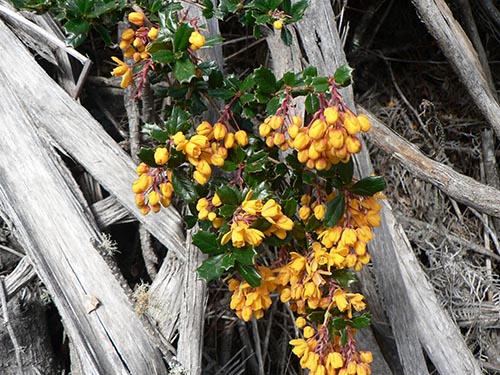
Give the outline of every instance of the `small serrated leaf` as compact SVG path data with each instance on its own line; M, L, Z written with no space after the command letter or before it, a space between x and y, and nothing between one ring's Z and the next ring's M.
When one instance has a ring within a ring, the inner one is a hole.
M192 202L196 200L198 196L193 181L186 176L185 173L179 170L172 170L172 184L174 188L175 193L182 199L187 202Z
M196 68L192 61L187 58L183 58L185 59L177 60L175 63L173 71L174 71L174 77L181 83L186 83L190 82L192 78L196 77Z
M364 313L364 314L352 318L350 323L349 325L354 328L359 329L365 328L366 327L370 325L371 319L371 314L369 313Z
M324 225L327 227L333 227L340 219L343 216L345 207L345 198L344 194L339 194L327 204L326 210L324 218Z
M200 230L194 234L192 238L192 243L200 249L200 251L206 254L216 254L221 253L220 244L217 238L216 234L206 231Z
M348 287L356 281L356 273L348 269L338 269L340 270L336 270L332 271L332 273L331 277L336 281L339 286L346 288Z
M221 201L224 205L232 205L236 206L240 203L238 195L234 188L225 185L216 189L217 194Z
M337 69L334 74L334 76L335 82L339 84L340 86L345 87L351 84L352 80L352 75L353 69L347 64L345 64Z
M310 93L306 95L305 101L305 105L306 111L310 114L312 114L319 110L320 105L320 102L318 97L314 94Z
M224 254L220 254L203 261L202 265L197 269L199 277L208 281L215 279L219 277L234 264L234 256L230 253L226 253Z
M377 176L371 176L362 179L358 181L353 185L349 189L350 192L357 195L371 196L380 191L384 190L386 187L386 182L383 177Z
M245 247L243 248L237 248L233 251L235 258L235 260L244 265L253 265L254 263L255 256L257 255L256 251L253 248L249 247Z
M141 148L138 154L137 155L140 160L146 164L151 167L160 167L155 161L154 157L155 149L151 148Z
M235 268L246 281L253 287L257 287L261 285L261 277L254 265L246 265L238 262L235 264Z

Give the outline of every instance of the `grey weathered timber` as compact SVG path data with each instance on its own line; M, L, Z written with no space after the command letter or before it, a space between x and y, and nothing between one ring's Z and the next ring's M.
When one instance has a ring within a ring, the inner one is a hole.
M411 0L419 13L421 19L425 24L429 31L434 37L448 60L454 68L458 76L469 92L470 96L495 132L498 138L500 138L500 106L490 88L478 57L470 41L458 22L454 19L453 14L444 0Z
M441 307L420 266L414 255L404 232L397 224L389 207L385 205L381 215L382 219L381 230L375 231L375 239L370 247L374 266L374 272L380 287L385 307L389 316L398 347L398 351L405 374L428 374L421 346L421 343L434 364L441 374L481 374L480 368L467 347L458 329ZM317 66L320 74L332 75L338 66L345 64L346 60L336 28L333 11L329 3L318 0L312 0L303 21L297 24L297 35L301 38L303 47L306 54L305 59L312 65ZM365 148L355 159L360 176L366 176L374 172L368 153ZM347 104L354 110L354 101L351 88L341 92ZM389 373L387 369L378 368L374 373Z
M136 315L122 287L112 274L96 247L100 235L96 225L88 219L91 215L88 208L82 204L82 197L73 193L75 185L67 186L72 177L49 144L39 136L33 124L38 118L30 114L22 97L30 97L21 84L13 84L12 77L19 77L18 69L24 72L32 57L23 53L24 47L16 48L16 63L0 67L0 111L2 122L0 129L0 149L2 153L0 160L0 207L13 223L13 229L34 265L38 275L47 287L57 307L69 336L77 349L86 374L162 374L166 372L161 356ZM6 53L15 38L0 22L0 52ZM87 314L85 301L89 296L96 298L99 303L96 310Z
M47 133L63 149L75 159L109 192L140 221L171 251L175 252L180 259L184 259L184 239L180 216L174 208L168 208L155 215L142 216L136 207L130 185L136 177L134 170L135 166L129 157L103 129L101 125L80 105L75 101L47 75L9 29L2 24L0 28L1 39L0 50L6 57L0 61L0 70L9 73L2 83L16 88L16 92L20 92L19 99L24 110L33 120L33 125Z
M500 217L500 190L493 187L481 183L468 176L459 173L448 166L430 159L421 152L412 144L394 132L385 125L375 116L361 106L357 106L358 112L366 114L372 124L372 129L368 134L369 140L381 149L390 155L396 158L411 172L423 180L433 184L455 200L466 205L474 208L483 213L496 217Z

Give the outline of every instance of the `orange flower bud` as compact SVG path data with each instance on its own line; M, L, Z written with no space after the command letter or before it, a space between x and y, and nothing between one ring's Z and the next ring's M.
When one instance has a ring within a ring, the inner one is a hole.
M323 137L326 131L327 127L326 123L323 121L318 119L316 120L315 120L311 126L311 127L308 132L308 135L313 139L317 140Z
M358 138L354 137L356 136L352 136L346 138L345 144L349 153L354 154L358 153L361 149L361 143Z
M271 131L272 130L269 124L263 123L259 125L259 132L260 136L265 137L267 137Z
M130 14L129 12L128 18L129 22L139 27L143 25L145 19L144 14L137 12L131 12Z
M154 157L156 164L161 165L162 165L166 164L169 158L169 153L167 148L160 147L155 150Z
M354 135L358 133L361 129L361 126L359 122L356 117L352 114L348 113L347 112L344 121L344 127L346 130L350 135Z
M225 137L224 138L224 146L228 149L232 148L234 146L235 142L235 134L233 133L227 133Z
M157 38L159 31L157 28L153 27L149 30L148 34L148 38L151 40L155 40Z
M160 199L160 194L156 191L152 190L148 195L149 204L150 204L153 206L157 205L159 203Z
M126 50L131 46L131 42L126 40L121 40L119 44L119 48L122 50Z
M189 39L190 47L194 52L204 46L205 42L205 37L197 31L193 31L191 34Z
M276 20L273 22L273 26L276 30L280 30L282 29L284 25L282 21L280 20Z
M336 107L329 107L325 109L323 114L324 114L327 124L331 125L335 124L338 119L338 108Z
M238 144L243 147L247 145L248 145L248 136L245 130L240 130L235 133L235 139Z
M135 31L131 28L127 28L122 32L122 36L121 37L122 41L132 41L133 38L134 40L135 35Z
M223 123L217 122L214 126L213 130L214 132L214 138L217 140L221 140L225 138L227 133L227 128Z

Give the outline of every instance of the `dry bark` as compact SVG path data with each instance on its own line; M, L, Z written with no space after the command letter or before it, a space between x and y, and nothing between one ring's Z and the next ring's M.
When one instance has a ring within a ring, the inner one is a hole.
M458 76L469 92L471 98L474 102L495 132L498 138L500 138L500 106L490 88L479 60L477 54L462 28L454 18L448 6L444 0L412 0L422 20L425 24L429 31L434 37L445 55L454 68Z
M381 149L396 158L413 173L423 180L431 183L455 200L476 209L481 212L496 217L500 217L500 191L490 186L478 182L470 177L460 174L448 166L435 161L429 158L422 153L412 144L392 131L367 110L360 106L357 106L358 111L367 115L372 125L372 129L368 134L369 140Z
M3 122L0 128L0 147L2 154L0 161L0 203L2 211L11 219L16 233L33 263L38 274L47 287L62 317L66 330L76 347L86 374L100 374L111 373L160 374L166 371L160 354L135 313L121 285L111 272L100 254L96 245L100 235L81 194L75 193L77 187L70 174L47 142L39 136L34 124L49 123L60 130L54 135L61 135L73 125L79 129L74 131L77 137L82 137L83 123L77 112L83 113L81 108L48 77L5 25L0 22L0 51L7 56L0 62L0 111ZM96 298L99 304L95 310L88 314L83 303L89 296ZM96 145L102 144L106 139L93 139ZM30 81L26 80L26 71L30 71ZM105 153L100 155L104 159L109 160ZM74 104L74 113L68 112Z

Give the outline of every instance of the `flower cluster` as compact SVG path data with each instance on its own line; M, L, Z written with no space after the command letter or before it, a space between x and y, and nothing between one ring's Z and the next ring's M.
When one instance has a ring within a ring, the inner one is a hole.
M206 184L210 178L212 173L212 166L222 167L228 154L228 149L240 146L246 146L248 143L248 136L245 131L240 130L235 133L229 131L225 125L219 122L215 123L213 127L208 121L203 121L196 129L196 134L187 138L183 132L179 132L174 135L172 139L177 151L181 151L186 157L190 164L196 167L192 177L200 184Z
M276 289L276 285L274 282L274 274L269 268L262 266L258 267L258 271L262 278L261 285L257 287L252 287L245 281L240 282L239 280L233 278L229 282L229 290L233 292L233 294L231 298L230 307L236 311L237 316L245 321L249 321L252 316L259 320L264 315L264 311L270 307L272 303L270 293Z
M159 32L159 27L152 24L142 12L131 12L128 16L128 21L137 27L136 29L132 28L125 29L122 33L119 47L122 51L125 58L133 58L135 64L130 65L121 60L113 55L112 60L119 65L111 71L113 76L122 77L121 86L123 88L130 86L133 82L133 68L139 63L144 63L143 70L143 76L145 76L149 69L155 65L151 59L151 55L149 49L152 43L158 38ZM189 47L192 51L196 51L205 45L205 38L197 29L191 33L189 40L190 45Z
M139 177L133 182L132 190L135 194L135 203L143 215L148 214L151 210L156 213L163 207L168 207L171 203L174 188L171 182L171 175L170 171L160 168L156 168L150 167L144 163L140 163L136 170ZM164 148L158 148L154 155L158 165L163 161L162 165L166 163L168 159L168 151Z
M347 341L345 345L341 345L339 337L332 341L328 330L328 324L317 324L316 328L311 325L306 325L306 320L300 316L296 321L296 326L303 329L303 338L294 339L289 342L293 347L292 352L300 358L300 364L302 368L309 369L309 375L370 375L371 371L370 364L373 360L372 353L367 351L357 351L353 338L353 329L347 330ZM325 323L328 323L329 317Z
M254 192L250 190L241 205L234 213L230 221L230 230L222 236L221 242L223 246L231 240L234 247L239 248L249 245L254 246L259 246L265 237L273 235L281 239L285 238L288 231L292 230L293 226L293 221L288 217L282 213L281 207L273 198L264 203L261 199L250 200ZM266 230L251 227L259 218L263 218L270 224Z
M217 215L216 211L217 207L221 207L222 203L216 192L213 197L209 198L204 197L199 199L197 203L196 208L198 211L198 220L208 220L212 222L213 227L217 229L221 227L224 221L224 218Z

